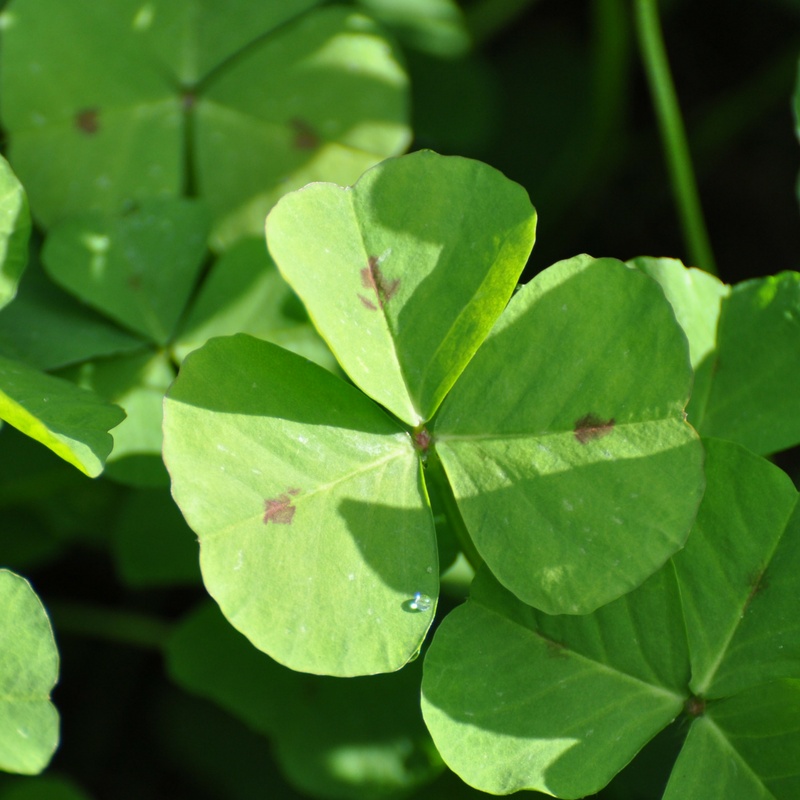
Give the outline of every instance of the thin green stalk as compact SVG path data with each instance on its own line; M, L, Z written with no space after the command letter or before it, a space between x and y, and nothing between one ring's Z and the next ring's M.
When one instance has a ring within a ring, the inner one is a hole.
M647 78L656 114L679 217L690 258L693 264L712 274L718 273L704 220L684 125L673 81L671 76L658 13L657 0L634 0L637 35Z
M498 33L524 12L528 7L534 4L538 0L479 0L465 11L466 22L475 46L479 47Z
M171 625L160 620L143 614L95 606L90 604L67 601L47 602L47 609L53 621L56 634L72 634L147 649L162 650L171 631Z
M431 446L428 452L425 473L427 479L434 483L450 524L455 533L465 557L476 572L483 562L470 536L460 512L450 484L435 448Z

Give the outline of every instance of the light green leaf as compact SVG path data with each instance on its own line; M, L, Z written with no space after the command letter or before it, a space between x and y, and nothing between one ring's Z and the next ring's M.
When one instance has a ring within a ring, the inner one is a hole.
M688 666L686 638L680 616L680 596L672 567L668 565L635 591L589 615L550 617L522 603L500 586L484 566L476 576L469 601L449 614L439 627L425 658L422 703L424 719L445 762L469 784L492 794L507 794L520 789L536 789L564 798L579 798L602 788L645 743L679 714L685 701Z
M677 319L688 339L692 366L696 368L715 348L718 322L722 300L730 294L730 287L714 276L696 268L686 268L678 259L664 258L639 257L625 263L650 276L660 284L675 313Z
M172 478L172 492L186 519L200 537L203 580L229 620L258 647L292 669L346 676L399 669L417 652L433 618L439 584L434 526L422 481L420 464L408 434L358 391L316 365L274 345L243 335L227 338L213 339L187 358L165 401L164 458ZM411 607L416 592L434 598L425 610Z
M142 340L126 333L63 291L45 275L37 260L33 259L26 272L15 301L0 313L0 355L20 361L42 370L55 369L96 357L137 350L143 346Z
M162 489L140 489L132 491L121 505L117 524L113 532L112 547L118 573L123 583L134 588L162 586L199 584L201 580L199 565L199 552L196 538L183 520L177 507L168 492Z
M202 345L212 336L231 335L241 332L272 342L307 358L332 371L337 370L337 364L330 351L310 324L304 308L275 268L262 237L258 239L246 239L235 245L220 257L205 280L171 349L178 360L182 361L188 353Z
M800 272L784 272L774 276L746 281L735 286L729 297L723 300L717 335L717 348L699 366L695 392L688 410L690 421L702 435L735 441L758 454L768 454L800 443L800 417L797 400L800 395L800 371L796 368L800 358Z
M61 371L58 376L64 377L120 406L126 412L126 418L114 432L114 447L107 460L107 472L110 477L135 486L166 487L169 481L161 459L163 402L164 394L175 376L175 371L166 353L144 349L136 353L89 362Z
M434 55L447 58L463 56L469 49L471 42L462 11L454 0L358 0L366 11L395 32L404 44Z
M228 244L237 237L261 233L266 213L282 194L313 181L326 180L352 185L362 172L385 157L402 153L410 142L407 102L408 81L397 52L382 36L379 26L351 9L331 7L304 16L282 28L280 36L266 38L219 74L196 103L196 158L199 189L218 221L215 244Z
M49 620L41 602L25 579L5 569L0 569L0 770L35 775L46 767L58 743L59 715L48 697L58 678L58 653Z
M41 259L50 276L68 290L128 328L162 345L167 343L189 298L205 255L208 221L203 207L194 200L147 200L120 217L89 216L73 218L52 230L45 243Z
M782 680L755 687L727 699L709 704L704 716L694 722L673 771L663 800L730 800L795 800L800 794L800 680Z
M586 613L638 586L684 544L703 493L703 451L699 438L683 417L692 379L686 340L661 289L649 278L617 261L580 256L551 266L518 292L442 406L433 431L436 450L445 466L467 528L480 554L501 583L524 601L550 613Z
M481 343L508 300L533 245L536 216L524 189L481 162L421 152L386 162L367 172L352 189L328 184L312 185L283 199L267 219L268 246L280 269L304 302L313 321L350 377L368 394L413 427L431 417Z
M195 85L210 72L253 41L321 2L321 0L280 0L255 4L250 0L152 0L142 4L136 3L137 10L132 20L135 33L149 44L185 87Z
M707 492L686 547L673 558L680 583L692 659L692 691L707 698L725 697L752 686L782 677L796 676L800 667L800 519L797 494L789 477L777 467L730 442L705 439Z
M93 393L77 387L68 381L42 373L21 363L0 357L0 417L27 435L48 447L61 457L91 477L99 476L113 443L109 430L119 424L125 417L124 412Z
M12 171L6 160L0 155L0 309L8 304L15 296L18 283L27 263L28 255L28 241L31 229L31 223L26 194L22 186Z
M400 673L347 680L301 674L282 667L254 647L228 624L213 604L207 603L182 622L172 637L167 648L168 668L173 679L184 688L212 700L256 730L273 738L276 757L293 785L312 796L326 798L372 798L391 795L431 780L443 767L425 729L419 710L419 665L408 665Z

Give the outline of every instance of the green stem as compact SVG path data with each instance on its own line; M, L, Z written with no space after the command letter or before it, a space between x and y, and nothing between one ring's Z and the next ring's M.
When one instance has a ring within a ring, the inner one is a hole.
M52 620L57 634L71 634L134 646L140 648L162 650L171 631L171 626L159 619L138 613L100 607L89 604L67 601L55 601L47 603L47 608Z
M637 33L644 66L658 122L674 196L690 259L697 266L712 274L718 274L704 220L685 130L675 89L669 67L658 13L657 0L634 0Z
M465 11L467 26L472 36L475 47L479 47L498 33L526 10L538 0L479 0Z
M459 509L449 481L442 464L432 445L428 451L425 472L426 478L435 484L439 496L450 524L455 533L465 557L476 572L483 562L470 536Z

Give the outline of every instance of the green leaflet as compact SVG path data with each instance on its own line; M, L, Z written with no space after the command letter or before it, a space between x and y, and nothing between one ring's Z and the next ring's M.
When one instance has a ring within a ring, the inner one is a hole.
M702 449L698 436L682 417L692 383L685 338L657 284L614 260L582 256L551 266L518 292L444 403L435 421L434 438L469 532L482 558L502 583L524 601L551 613L586 613L636 587L684 544L703 492Z
M230 621L255 644L283 664L304 671L346 675L398 670L418 649L433 618L438 587L438 569L433 520L423 487L420 464L408 434L358 391L316 365L271 344L241 334L230 338L214 339L188 357L165 400L164 457L172 479L173 496L200 539L203 576L207 588ZM423 610L410 607L416 591L435 599Z
M675 313L677 319L688 339L692 366L696 368L715 347L718 323L722 300L730 294L730 288L716 277L696 268L686 268L678 259L639 257L626 263L650 276L660 284Z
M717 347L698 368L697 389L688 410L690 420L703 435L733 440L759 454L771 453L800 443L800 417L797 413L796 399L800 391L800 379L796 366L800 357L800 272L784 272L777 275L743 282L734 286L729 297L723 301L717 335Z
M206 603L184 620L171 637L167 650L168 669L173 680L187 690L212 700L273 741L275 754L288 779L302 791L316 797L375 798L410 789L433 779L443 767L423 724L418 705L420 664L409 665L399 673L346 680L300 674L284 668L256 649L229 625L214 604Z
M27 263L28 253L28 241L31 229L31 222L26 195L22 186L15 176L6 160L0 155L0 309L8 304L15 296L18 283Z
M372 21L349 8L313 8L316 0L284 0L260 4L229 2L109 0L101 4L65 4L56 0L13 0L3 11L4 42L0 86L3 122L10 138L10 160L28 189L35 217L47 228L76 213L99 212L115 214L141 199L178 196L190 182L209 205L215 222L214 246L225 247L243 235L259 233L268 208L285 192L321 178L351 183L369 166L408 147L407 78L395 51Z
M727 800L734 797L738 800L794 800L800 791L800 680L782 680L753 688L732 697L709 705L704 716L694 722L673 771L663 800L681 800L690 796L694 800Z
M114 447L107 461L108 474L125 483L141 486L168 486L168 479L161 460L163 403L164 393L175 376L175 370L165 352L155 352L149 349L143 349L138 352L89 362L61 371L60 375L120 406L126 413L126 418L114 432Z
M667 566L634 592L585 617L549 617L523 604L502 588L485 568L476 575L469 602L453 611L440 625L425 659L422 707L426 723L443 758L467 783L487 792L505 794L521 789L536 789L561 797L577 799L600 789L629 761L642 746L681 711L686 692L679 688L688 678L685 636L680 622L678 590L673 571Z
M124 412L93 393L80 388L69 382L37 371L23 364L0 357L0 417L32 438L44 444L64 459L92 478L99 475L112 448L112 436L107 432L125 418Z
M170 339L193 288L205 256L208 222L205 210L196 200L145 200L122 216L106 217L99 215L75 217L53 229L47 239L42 252L42 260L51 277L70 292L131 330L160 345L165 345Z
M42 604L25 579L5 569L0 569L0 770L36 775L46 767L58 742L58 714L48 696L58 678L58 653L49 620Z
M463 13L455 0L358 0L369 15L374 17L394 31L404 44L421 51L443 58L456 58L465 55L472 43L465 22Z
M497 794L532 787L567 799L599 790L646 742L677 715L685 700L688 714L696 717L671 778L667 798L786 800L795 797L800 783L800 691L797 676L800 593L797 589L796 534L785 522L798 496L782 471L731 442L706 440L708 486L686 548L636 590L586 616L549 616L520 602L483 568L473 583L471 599L443 620L426 655L423 680L423 714L444 761L474 787ZM770 579L742 592L747 572Z
M22 361L31 366L44 370L56 369L92 358L137 350L143 346L142 340L126 333L59 288L46 276L34 253L14 302L0 312L0 354L11 359Z
M485 164L462 158L447 158L425 151L385 162L364 174L353 189L327 184L313 185L286 197L267 218L267 241L276 263L305 304L314 323L350 377L365 392L412 426L429 420L505 306L533 245L536 216L525 191Z
M688 420L702 435L734 441L759 454L769 454L800 443L800 417L796 412L795 398L800 394L800 380L796 367L800 354L800 273L790 272L743 282L731 288L700 270L686 268L676 259L637 258L628 263L659 281L689 340L693 367L696 371L692 397L687 409Z
M707 494L685 548L673 558L680 582L692 660L692 691L708 698L721 698L773 679L797 676L800 665L800 624L795 610L800 592L800 515L797 511L798 495L790 479L782 470L728 442L704 439L707 455Z
M230 248L214 264L191 307L171 349L176 359L182 361L188 353L204 344L210 337L245 333L272 342L312 360L332 371L337 369L336 361L309 322L304 308L275 268L262 237L258 239L245 239Z
M70 780L65 778L47 775L39 778L27 780L23 783L14 784L5 791L0 794L0 800L91 800L90 796L83 791Z

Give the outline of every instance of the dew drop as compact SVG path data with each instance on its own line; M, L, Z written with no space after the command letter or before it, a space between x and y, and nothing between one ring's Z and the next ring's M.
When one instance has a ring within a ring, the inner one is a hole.
M429 596L416 592L413 599L409 604L409 609L416 611L426 611L430 609L432 604L432 600Z

